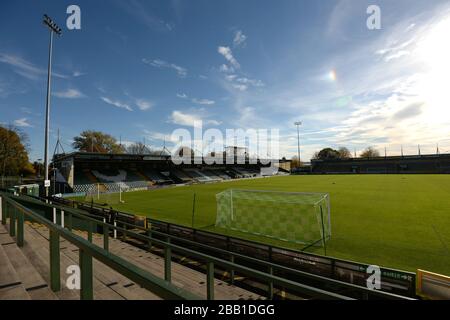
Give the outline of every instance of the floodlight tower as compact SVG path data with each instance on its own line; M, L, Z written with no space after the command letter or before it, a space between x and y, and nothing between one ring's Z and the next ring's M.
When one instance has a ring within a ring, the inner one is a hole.
M298 121L293 124L297 126L297 136L298 140L297 138L298 146L298 155L299 167L301 162L300 157L300 141L299 130L299 126L303 125L301 121Z
M49 135L49 130L50 110L51 88L51 75L52 59L53 37L54 32L59 36L61 35L62 31L61 29L48 15L44 14L43 23L49 28L50 34L49 48L48 67L47 91L46 102L46 112L45 135L44 165L45 179L44 183L45 189L45 193L46 197L48 196L49 186L49 164L48 157Z

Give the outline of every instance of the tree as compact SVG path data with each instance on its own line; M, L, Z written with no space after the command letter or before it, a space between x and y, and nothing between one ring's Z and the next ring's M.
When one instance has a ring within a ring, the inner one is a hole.
M341 159L348 159L352 158L351 152L350 152L348 148L344 147L340 147L338 150L340 160Z
M39 161L34 161L32 165L33 165L34 170L36 173L37 177L41 177L44 176L44 163L43 163Z
M323 148L317 155L318 159L322 160L337 159L339 158L339 153L338 151L331 148Z
M141 142L136 142L130 145L126 148L126 152L129 154L149 154L151 150L144 144Z
M99 131L85 130L78 136L74 137L73 147L78 150L82 152L110 153L124 153L125 149L122 145L118 144L116 139L110 135Z
M301 161L299 161L298 156L293 156L291 159L291 169L296 168L298 168L302 166L303 165Z
M28 136L19 129L13 126L4 127L0 125L0 175L4 176L24 175L29 175L33 173L33 168L28 159Z
M317 151L315 152L314 153L312 157L312 160L319 160L319 152Z
M360 157L363 158L368 158L379 157L380 155L380 154L376 149L372 147L368 147L361 153Z

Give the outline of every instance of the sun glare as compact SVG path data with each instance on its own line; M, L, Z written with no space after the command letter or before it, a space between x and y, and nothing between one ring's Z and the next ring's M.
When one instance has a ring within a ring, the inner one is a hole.
M336 81L337 77L335 70L331 70L328 74L328 76L329 80L334 81Z
M427 111L429 118L439 122L443 120L442 117L450 117L450 40L450 16L436 24L418 45L418 55L425 65L427 70L421 82L419 94L423 97L427 105Z

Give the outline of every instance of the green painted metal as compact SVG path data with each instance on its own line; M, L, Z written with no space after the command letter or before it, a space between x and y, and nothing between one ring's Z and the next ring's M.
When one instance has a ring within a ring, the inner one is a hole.
M127 229L127 225L125 224L123 224L123 226L125 230L122 234L122 241L126 241L126 237L127 233L126 234Z
M10 236L13 237L16 235L16 220L15 209L13 206L9 206L9 210L10 226Z
M268 286L268 299L272 300L274 295L274 289L273 282L271 281L269 281ZM269 274L272 275L273 275L273 267L269 267Z
M214 263L210 262L207 262L207 299L210 300L214 300Z
M72 231L73 225L73 220L72 213L68 212L67 221L67 226L68 230Z
M6 219L8 215L7 212L7 207L8 203L5 201L5 197L2 196L2 225L5 225L6 223Z
M315 288L282 278L273 275L273 274L262 272L240 265L234 263L234 257L270 267L274 270L296 274L308 277L312 279L324 281L331 285L336 284L349 289L364 291L365 288L347 283L296 270L265 261L231 252L218 248L214 248L204 244L200 244L192 241L163 233L153 230L151 235L164 235L168 240L173 239L189 245L190 243L202 247L215 249L215 251L224 253L230 256L230 261L224 260L173 244L168 241L159 240L151 236L139 234L124 228L109 225L112 229L136 239L146 242L151 242L156 245L164 247L165 259L169 256L166 252L173 250L180 253L192 256L202 261L215 263L226 269L232 271L232 275L231 280L234 281L234 272L237 271L240 273L247 274L266 282L281 287L308 294L317 297L325 299L350 299L349 297ZM85 213L78 209L70 209L74 216L76 216L99 225L108 225L94 218L95 216ZM393 294L371 290L369 294L396 299L411 299ZM131 225L121 221L122 226L127 227L127 225ZM165 278L170 269L165 268ZM69 210L67 206L64 210Z
M104 250L109 251L109 226L105 225L107 226L103 226L103 246Z
M151 228L152 227L148 228L147 233L147 235L151 240L152 236L152 232ZM148 242L148 250L151 251L152 249L152 242L150 239Z
M164 277L166 281L171 282L171 249L169 246L165 246L167 247L164 247ZM168 238L166 243L170 243L170 238Z
M234 285L235 273L234 269L232 268L230 272L230 281L231 285ZM234 255L231 255L230 258L230 262L233 263L234 263Z
M38 223L45 225L50 231L50 251L51 287L54 292L59 284L60 287L60 281L51 281L56 278L56 272L59 272L59 235L80 249L84 251L84 253L97 260L136 283L142 287L152 292L163 299L182 300L201 300L201 298L181 288L179 288L152 274L113 254L112 254L63 228L54 224L39 214L14 201L14 197L5 197L5 201L11 206L15 207L22 211L27 217L32 219ZM58 264L58 268L56 268L55 264ZM3 197L5 195L0 193Z
M55 292L60 291L61 287L60 274L60 237L57 231L53 229L49 229L49 240L50 262L50 275L51 289Z
M16 211L17 215L17 243L18 247L23 247L24 243L24 213L18 210Z
M88 221L88 228L87 226L88 230L88 241L92 243L92 230L93 228L92 221Z
M79 251L79 262L81 277L81 281L80 300L94 300L93 287L93 265L92 256L83 250L81 248Z

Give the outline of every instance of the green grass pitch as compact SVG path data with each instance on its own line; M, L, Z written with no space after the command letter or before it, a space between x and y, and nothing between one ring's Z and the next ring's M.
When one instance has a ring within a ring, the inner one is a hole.
M323 175L319 176L285 176L168 188L149 191L131 192L123 194L124 203L118 203L112 200L110 195L100 199L100 203L109 201L115 209L192 227L193 194L196 194L194 227L223 233L227 231L214 229L216 213L215 194L229 188L255 189L304 192L326 192L330 194L331 202L331 218L332 238L327 244L327 255L345 259L412 271L419 268L443 274L450 275L450 175ZM241 234L232 234L245 238L298 249L298 245ZM315 253L323 254L323 249L316 248Z

